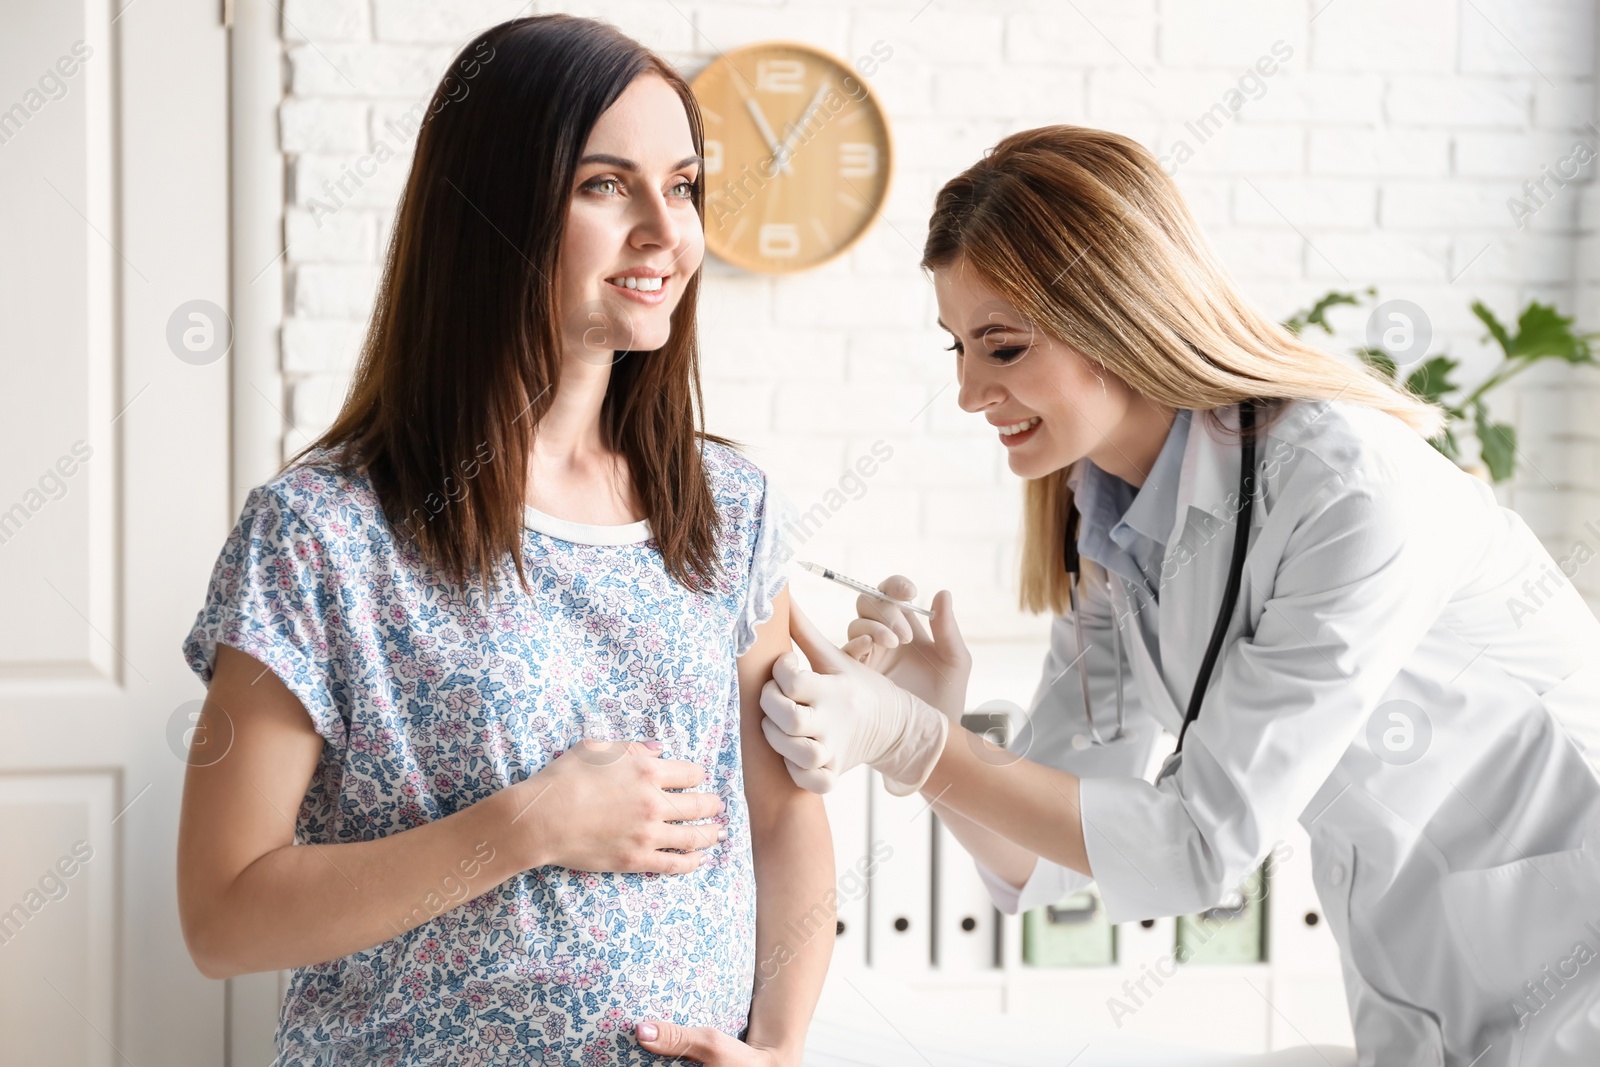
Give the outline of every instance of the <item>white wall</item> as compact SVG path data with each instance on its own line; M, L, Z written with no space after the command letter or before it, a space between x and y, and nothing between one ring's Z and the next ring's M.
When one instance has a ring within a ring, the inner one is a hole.
M332 417L368 312L390 208L406 174L407 153L379 167L351 201L318 227L306 205L381 140L409 150L385 123L426 97L452 56L474 30L522 12L561 10L607 17L693 74L721 50L765 39L802 39L851 60L882 40L894 53L870 82L887 109L897 159L885 217L847 256L811 273L774 280L708 261L703 318L710 428L740 438L802 508L819 499L879 436L895 454L800 552L870 580L900 569L932 588L952 587L970 640L1036 642L1044 626L1013 608L1018 486L985 424L959 411L930 288L915 266L935 189L1008 131L1060 121L1118 129L1167 156L1184 140L1195 151L1176 176L1224 261L1269 314L1283 318L1327 289L1367 287L1421 304L1435 325L1435 348L1465 360L1464 378L1475 381L1495 359L1467 305L1479 297L1507 319L1533 297L1581 314L1580 325L1600 328L1600 240L1592 236L1600 205L1587 191L1592 164L1519 230L1506 203L1581 140L1595 146L1594 5L1556 0L1095 0L722 2L678 0L524 4L433 0L285 0L286 82L280 129L290 180L283 354L291 446ZM1531 374L1493 409L1520 427L1524 457L1517 483L1501 491L1560 559L1581 536L1600 551L1600 370L1550 367ZM1279 42L1292 53L1223 131L1201 143L1188 128ZM842 623L850 599L806 581L797 591L827 623ZM1576 580L1600 604L1600 563L1588 564ZM1339 319L1350 345L1363 334L1364 312ZM1031 667L1014 691L971 695L1025 697L1033 682Z

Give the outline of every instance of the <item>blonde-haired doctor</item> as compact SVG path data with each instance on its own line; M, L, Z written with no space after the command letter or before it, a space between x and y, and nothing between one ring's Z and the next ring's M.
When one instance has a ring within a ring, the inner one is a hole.
M925 248L943 326L953 337L960 406L993 424L1026 488L1022 605L1058 616L1027 724L1004 752L960 728L970 662L945 591L934 597L931 629L885 602L863 596L843 650L830 645L797 609L791 625L811 667L785 656L763 692L763 729L798 783L820 792L861 762L879 768L891 793L921 792L976 859L998 907L1015 914L1095 882L1112 922L1195 912L1219 904L1270 852L1292 819L1310 832L1314 883L1337 941L1361 1065L1600 1064L1600 778L1584 754L1600 714L1600 624L1520 518L1426 441L1441 430L1441 412L1375 373L1304 344L1251 308L1212 257L1172 182L1146 150L1115 133L1061 126L1014 134L940 191ZM1152 782L1143 777L1163 731L1181 739ZM906 600L916 589L898 575L879 588Z

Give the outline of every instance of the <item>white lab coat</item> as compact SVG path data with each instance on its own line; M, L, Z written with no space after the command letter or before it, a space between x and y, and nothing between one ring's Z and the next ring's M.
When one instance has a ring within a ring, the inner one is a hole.
M1232 551L1241 448L1194 417L1185 453L1158 606L1159 672L1142 641L1125 580L1093 566L1081 601L1096 724L1106 737L1114 720L1115 670L1123 670L1129 738L1104 747L1074 748L1072 736L1086 731L1071 618L1058 618L1028 723L1009 745L1029 758L1080 775L1087 857L1112 922L1197 912L1216 905L1264 859L1295 817L1310 833L1313 880L1338 946L1361 1065L1600 1065L1600 777L1588 760L1600 755L1600 623L1518 515L1498 505L1489 486L1458 468L1397 419L1359 404L1293 401L1256 448L1262 471L1237 609L1196 722L1152 783L1144 779L1161 732L1177 733L1220 604ZM1392 700L1388 710L1421 708L1432 729L1423 756L1405 765L1380 758L1369 742L1369 719ZM996 904L1009 914L1046 904L1089 884L1088 878L1041 858L1021 893L979 866ZM1110 631L1115 607L1126 663L1114 668ZM1236 406L1222 412L1237 427Z

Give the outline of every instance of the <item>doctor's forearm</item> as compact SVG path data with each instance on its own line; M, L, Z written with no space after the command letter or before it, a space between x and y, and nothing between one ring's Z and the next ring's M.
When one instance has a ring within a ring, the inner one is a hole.
M962 814L940 801L934 801L931 805L941 821L969 854L985 868L1015 888L1020 889L1027 883L1038 861L1036 855Z
M1078 777L1013 755L965 729L952 727L937 763L921 789L922 794L1035 855L1091 877L1082 827Z

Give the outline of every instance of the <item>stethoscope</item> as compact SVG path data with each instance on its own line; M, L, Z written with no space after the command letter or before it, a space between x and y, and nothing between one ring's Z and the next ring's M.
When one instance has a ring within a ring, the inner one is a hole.
M1176 751L1181 752L1184 736L1191 722L1196 718L1235 608L1241 580L1253 507L1255 474L1255 408L1253 400L1246 399L1239 403L1240 428L1243 434L1239 494L1241 503L1236 523L1231 562L1222 602L1205 655L1199 670L1179 735ZM1066 527L1064 558L1069 579L1068 590L1077 648L1081 659L1084 647L1077 588L1080 566L1077 539L1081 516L1074 502L1069 505ZM1116 726L1109 742L1124 738L1124 698L1121 665L1120 619L1112 626L1112 634L1116 683ZM1099 746L1110 743L1101 737L1094 720L1086 667L1079 672L1084 708L1089 727L1088 744Z

